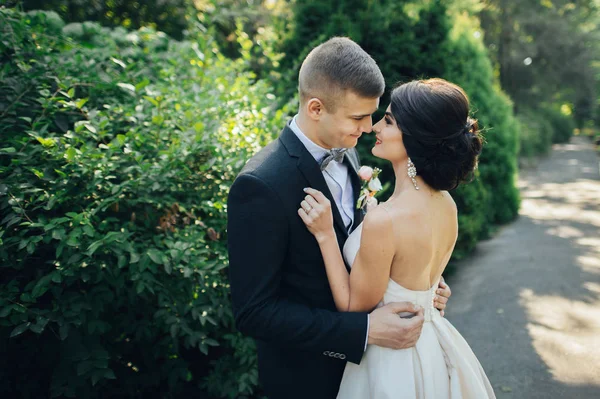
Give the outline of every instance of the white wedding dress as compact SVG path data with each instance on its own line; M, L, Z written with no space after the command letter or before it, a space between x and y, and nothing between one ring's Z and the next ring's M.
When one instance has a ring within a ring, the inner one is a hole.
M415 347L401 350L394 350L373 345L369 345L359 365L347 363L338 395L339 399L476 399L495 398L493 389L482 367L466 341L452 325L432 306L438 282L427 291L415 291L407 289L390 279L382 301L380 305L392 302L410 301L424 307L425 320L420 337ZM343 249L343 255L348 264L352 265L359 249L362 229L361 223L348 238Z

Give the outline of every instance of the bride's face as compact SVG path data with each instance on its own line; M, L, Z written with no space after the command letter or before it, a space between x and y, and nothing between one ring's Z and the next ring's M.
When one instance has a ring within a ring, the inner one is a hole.
M391 107L388 105L385 116L373 126L373 132L375 133L377 140L375 145L372 150L372 154L377 157L388 160L392 162L399 162L407 160L407 155L402 138L402 133L397 124L391 112Z

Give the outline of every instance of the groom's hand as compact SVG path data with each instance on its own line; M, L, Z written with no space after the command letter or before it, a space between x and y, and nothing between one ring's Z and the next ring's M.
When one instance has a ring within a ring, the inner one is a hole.
M409 302L400 302L398 303L391 303L375 310L370 314L368 338L368 344L372 344L393 349L403 349L415 346L417 341L420 336L424 320L423 309ZM398 313L406 312L416 314L411 318L401 318Z
M449 286L445 282L444 278L442 277L439 284L438 288L436 291L437 295L435 296L434 303L435 308L439 310L442 317L444 316L444 309L446 308L448 300L451 295L451 291Z

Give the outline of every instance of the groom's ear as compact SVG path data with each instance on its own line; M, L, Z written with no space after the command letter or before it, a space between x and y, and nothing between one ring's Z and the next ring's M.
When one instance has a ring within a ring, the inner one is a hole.
M319 120L322 116L325 111L324 103L318 98L314 97L308 100L306 104L306 110L309 117L314 120Z

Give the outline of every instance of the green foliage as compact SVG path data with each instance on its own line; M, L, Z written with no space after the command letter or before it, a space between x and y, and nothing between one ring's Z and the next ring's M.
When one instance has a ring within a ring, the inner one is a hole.
M527 159L547 154L551 148L553 131L550 121L542 118L540 114L530 110L523 110L517 117L521 126L520 131L519 152L519 156Z
M281 49L286 55L281 61L281 70L286 72L290 80L295 81L302 61L314 46L334 36L347 36L355 41L377 61L390 88L399 82L422 76L428 77L440 76L444 69L444 63L447 53L445 47L451 22L447 15L445 6L439 2L432 2L418 6L407 0L399 1L380 0L376 1L356 0L340 2L311 0L294 3L294 20L291 28L284 40ZM295 87L284 80L279 88L281 93L291 97L294 93Z
M544 118L549 121L553 131L552 138L552 143L565 143L569 141L575 129L576 125L575 121L571 115L567 114L557 106L546 106L541 109ZM568 108L566 105L562 108Z
M23 5L24 10L50 10L57 13L60 17L69 22L95 21L105 26L132 28L136 29L146 26L160 30L177 39L183 39L183 33L187 26L186 16L191 6L189 1L183 0L166 1L156 0L114 0L110 1L94 0L13 0Z
M587 122L593 120L598 96L597 86L599 81L597 74L597 64L600 58L599 38L600 14L600 4L594 0L584 0L575 2L568 0L536 1L522 1L486 0L481 14L482 24L486 34L486 42L497 65L502 86L515 102L517 109L526 108L538 109L542 104L550 102L555 105L567 102L573 104L573 117L580 129Z
M526 158L530 158L547 154L551 149L552 143L563 143L568 142L574 131L575 127L575 122L572 117L563 113L558 107L550 105L543 105L536 109L525 108L520 111L518 118L521 125L520 146L519 156Z
M44 27L44 32L48 34L59 35L64 27L65 23L62 19L56 12L52 11L46 11L34 10L27 13L27 16L32 19L32 24Z
M488 234L490 227L486 215L487 211L486 207L490 205L490 194L486 189L480 177L479 176L468 184L459 186L455 191L451 192L453 198L458 208L458 214L459 234L453 255L453 259L461 259L466 257L473 250L480 239Z
M272 80L277 80L280 76L277 71L282 55L275 51L276 44L280 39L279 34L284 31L284 27L291 11L286 1L280 0L208 0L206 1L195 1L196 16L203 26L213 29L213 35L222 53L229 58L236 59L241 57L245 54L250 56L247 60L247 67L260 78L270 76Z
M225 239L226 198L230 184L247 159L270 140L283 124L282 113L269 109L274 98L266 84L244 70L244 60L232 61L220 55L210 33L195 33L190 41L176 42L148 28L133 32L104 29L93 23L69 24L58 34L47 26L61 26L52 14L25 15L9 9L0 9L0 94L0 257L0 351L0 392L6 397L180 397L191 394L197 397L235 397L252 394L257 384L256 361L253 341L236 333L230 307Z
M486 140L480 160L479 169L479 177L488 194L487 201L483 201L477 211L486 220L482 225L481 235L486 235L489 228L494 224L506 223L517 216L519 205L519 196L515 184L517 170L516 159L518 140L518 124L513 114L511 102L495 82L491 63L482 42L481 32L475 19L464 14L456 16L451 36L450 54L447 71L444 77L460 85L470 97L473 115L478 121ZM472 227L460 226L469 231Z

